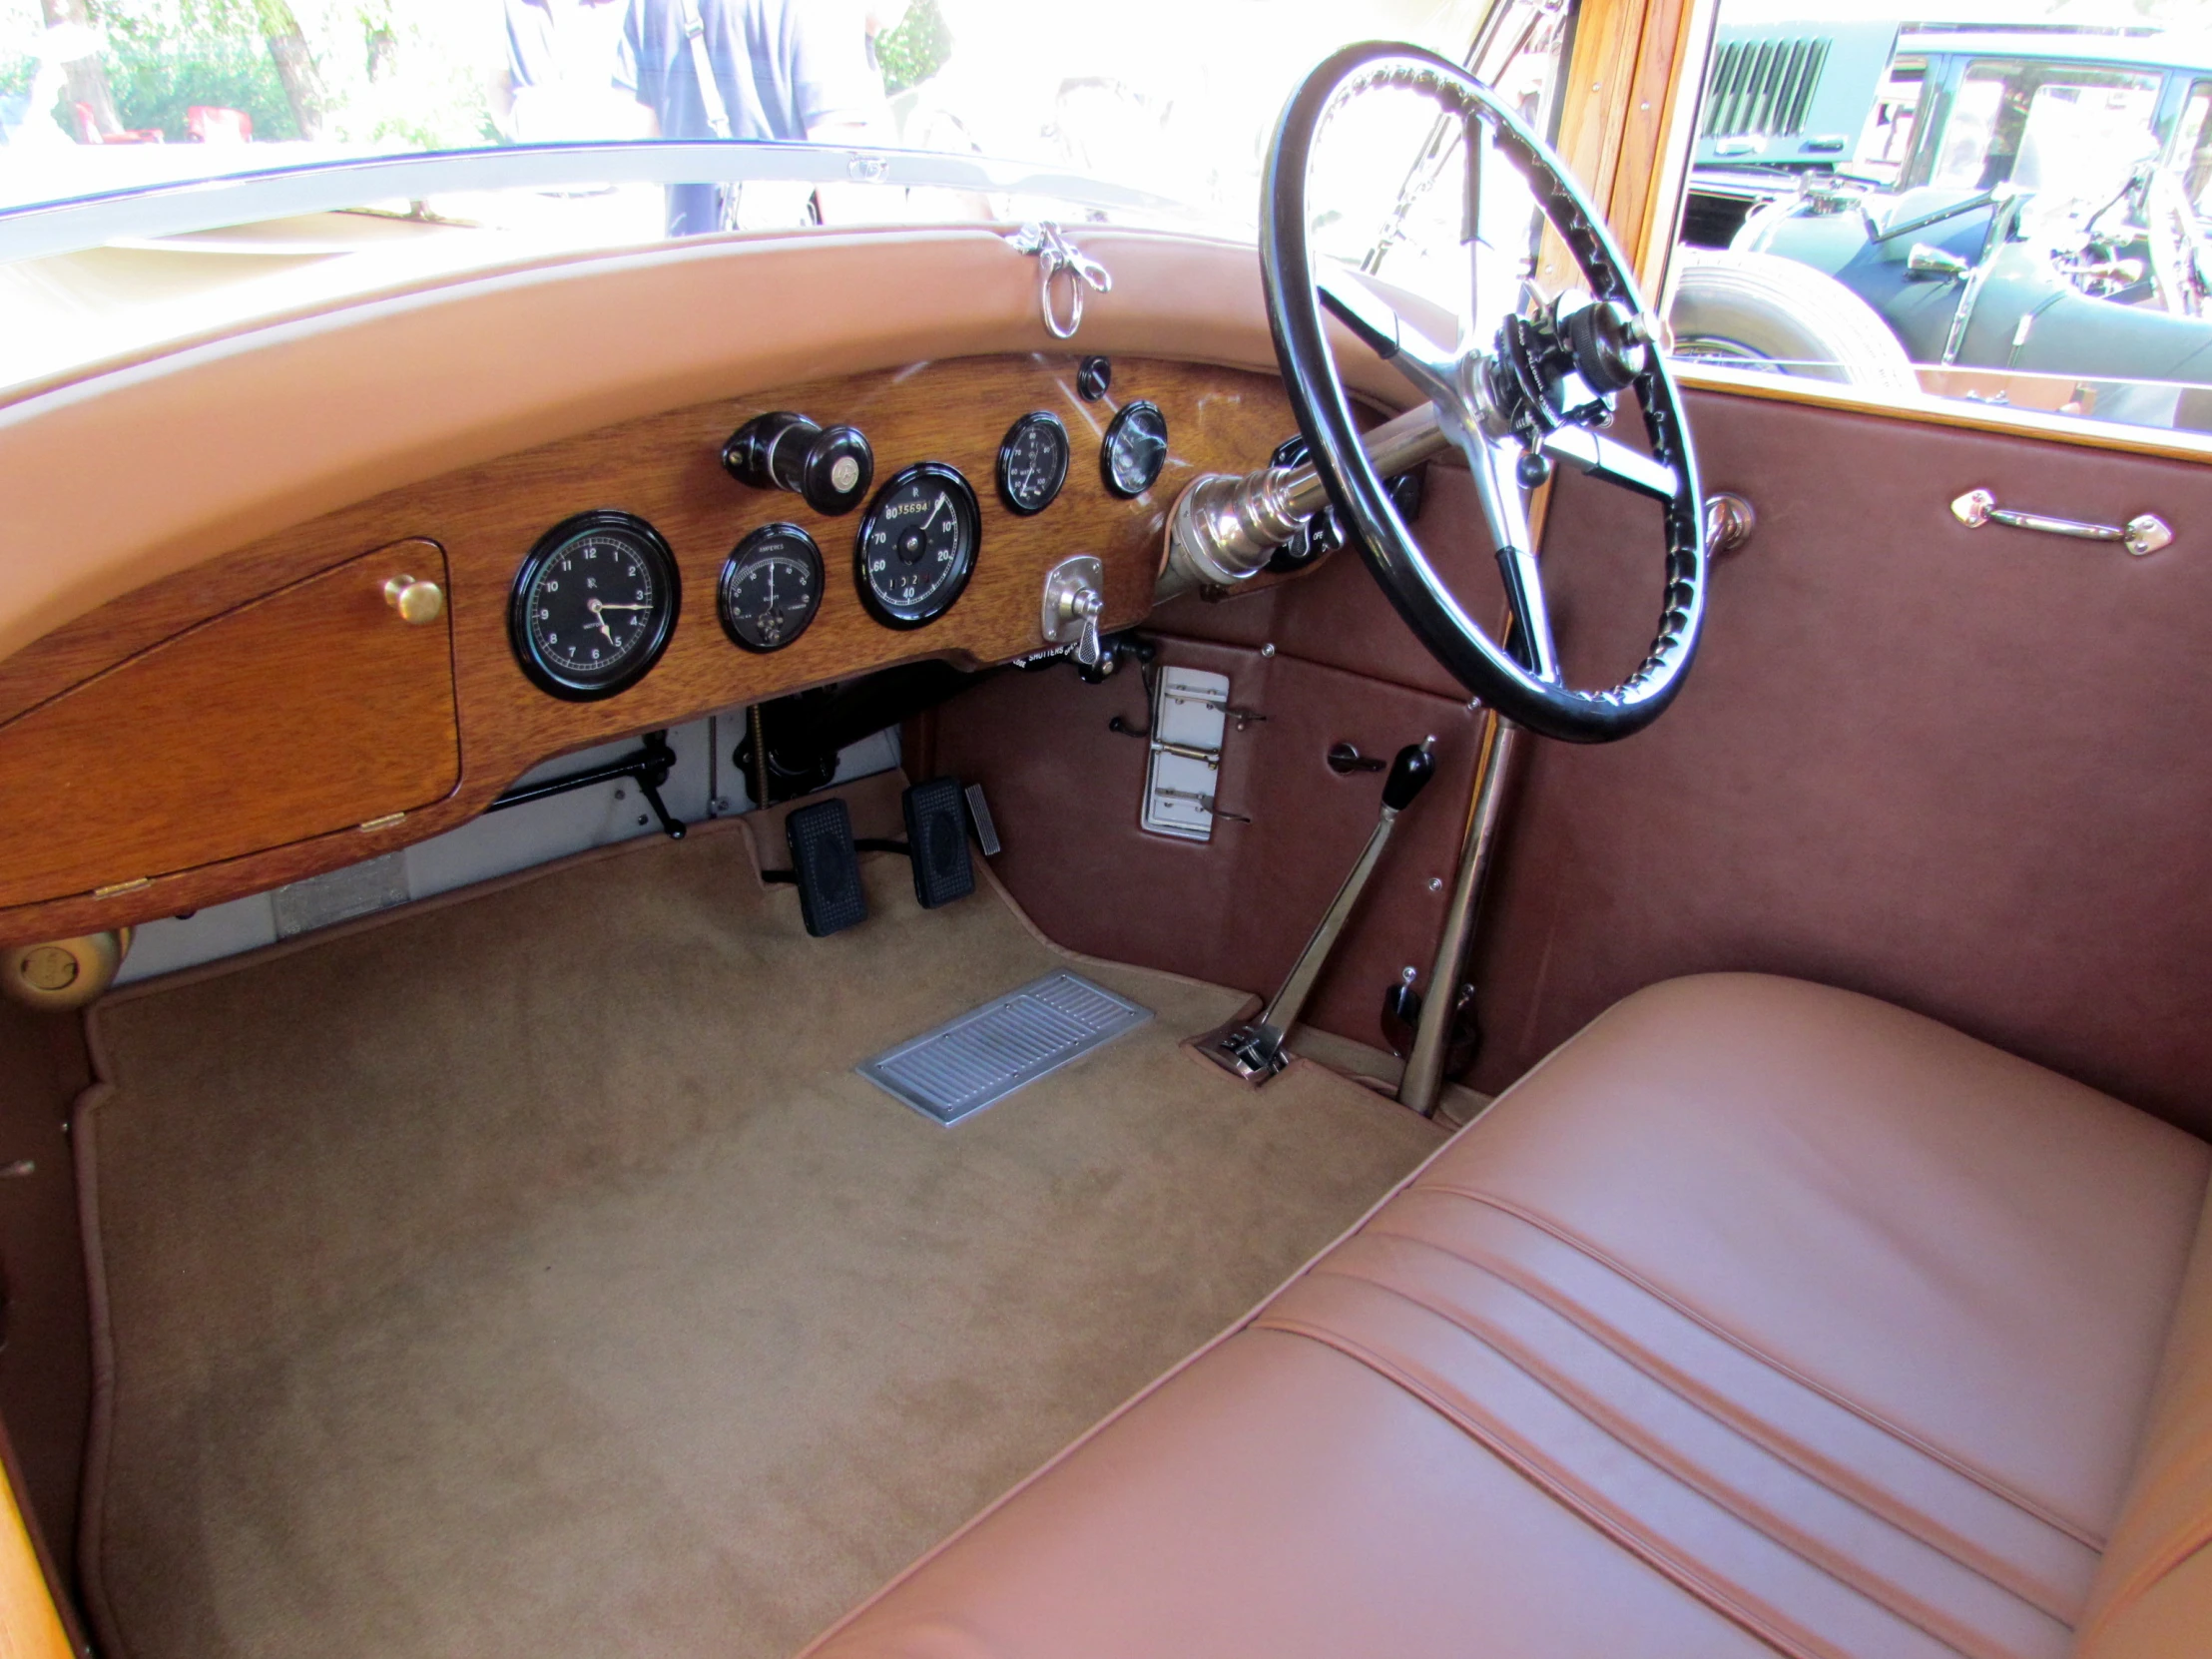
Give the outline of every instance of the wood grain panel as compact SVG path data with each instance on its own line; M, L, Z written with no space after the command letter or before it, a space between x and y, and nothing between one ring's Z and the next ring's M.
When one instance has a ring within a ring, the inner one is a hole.
M447 628L402 624L383 596L382 583L399 574L443 582L444 562L434 543L411 541L357 558L178 634L0 727L0 772L10 809L0 817L0 902L19 904L189 868L329 832L442 799L459 780L457 717Z
M223 843L211 823L167 825L158 843L195 849L197 857L102 854L79 890L156 874L150 889L0 909L0 943L58 936L175 913L338 866L465 823L531 765L568 751L923 657L987 666L1039 649L1042 580L1059 559L1086 552L1105 562L1108 629L1130 626L1148 615L1171 503L1197 472L1251 467L1296 427L1274 376L1156 359L1116 358L1110 395L1088 403L1075 393L1076 354L1040 353L913 364L904 370L816 381L664 412L466 468L304 524L107 605L0 664L0 715L39 705L197 620L405 537L430 537L445 549L461 761L458 788L435 804L395 791L355 822L406 810L401 824L303 840ZM720 444L745 418L780 407L861 426L875 448L877 486L902 466L925 459L955 464L974 484L983 517L980 553L968 589L938 623L909 633L881 628L860 607L851 566L859 513L824 519L793 494L747 490L719 468ZM510 582L528 550L551 524L590 508L617 508L648 518L673 545L682 577L683 613L666 656L638 685L602 703L566 704L537 691L515 666L505 633ZM749 530L779 518L803 524L821 543L830 575L821 611L807 635L781 653L756 657L730 645L714 614L720 564ZM234 661L203 689L225 718L256 734L252 760L222 756L199 819L220 819L337 742L312 730L270 726L268 667ZM1013 516L997 501L992 472L998 442L1015 417L1038 407L1058 412L1071 435L1070 477L1059 500L1037 517ZM1108 495L1099 476L1100 441L1115 411L1140 396L1159 404L1170 421L1170 461L1153 491L1128 502ZM136 708L115 710L113 734L85 733L81 764L117 776L111 750ZM11 797L40 781L0 728L0 791ZM157 755L142 762L177 772L197 763ZM285 670L313 683L312 656ZM19 879L12 852L0 851L7 881Z

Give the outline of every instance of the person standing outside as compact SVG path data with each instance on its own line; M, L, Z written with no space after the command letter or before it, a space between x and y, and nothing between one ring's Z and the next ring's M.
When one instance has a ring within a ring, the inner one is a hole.
M503 0L507 61L502 114L509 130L518 141L620 140L647 137L647 115L614 83L622 45L627 0Z
M630 0L615 82L651 111L663 138L869 144L882 142L889 126L880 76L870 61L865 9L857 0ZM726 228L802 223L806 199L830 195L799 185L786 190L748 186L731 202L731 187L702 184L669 187L668 235L694 236Z

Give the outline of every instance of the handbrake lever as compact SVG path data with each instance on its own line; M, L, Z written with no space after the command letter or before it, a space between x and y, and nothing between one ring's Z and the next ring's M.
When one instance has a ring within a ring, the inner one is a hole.
M1286 1041L1379 862L1399 815L1412 804L1434 773L1433 735L1398 752L1384 781L1379 820L1362 851L1278 992L1254 1020L1234 1021L1196 1040L1197 1052L1256 1087L1280 1073L1289 1063Z

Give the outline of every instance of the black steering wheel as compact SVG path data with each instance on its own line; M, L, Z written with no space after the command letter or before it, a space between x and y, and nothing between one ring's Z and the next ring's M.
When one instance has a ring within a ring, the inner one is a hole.
M1547 148L1480 82L1449 61L1409 45L1368 42L1342 49L1309 74L1285 110L1268 156L1263 195L1262 263L1266 300L1283 376L1310 451L1369 568L1404 621L1447 671L1499 716L1545 736L1575 742L1617 741L1649 725L1677 694L1700 641L1708 556L1696 465L1677 390L1653 341L1649 313L1601 220ZM1482 131L1520 174L1581 272L1589 292L1548 304L1532 300L1505 319L1493 339L1458 351L1436 344L1347 266L1317 268L1308 242L1308 173L1317 135L1343 104L1379 87L1424 94L1464 127L1469 174L1479 167ZM1530 532L1527 496L1559 460L1664 504L1666 555L1662 608L1655 640L1643 664L1618 686L1597 692L1567 687L1560 672ZM1325 307L1411 380L1470 467L1504 581L1511 626L1503 645L1468 616L1415 544L1368 453L1326 340ZM1600 433L1623 390L1634 389L1649 438L1649 455Z

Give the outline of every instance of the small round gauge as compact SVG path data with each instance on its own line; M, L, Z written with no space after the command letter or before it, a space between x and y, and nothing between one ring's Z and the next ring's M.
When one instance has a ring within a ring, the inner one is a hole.
M980 537L980 513L972 488L957 470L941 463L922 462L900 470L880 490L862 517L855 545L856 579L861 599L876 619L893 628L918 628L940 617L957 599L972 572Z
M996 480L999 497L1010 511L1025 516L1039 513L1056 498L1064 484L1070 460L1070 441L1065 427L1057 415L1040 409L1021 416L1009 429L999 447L996 463Z
M1106 488L1115 495L1126 498L1141 495L1158 480L1168 457L1168 431L1166 418L1157 405L1147 400L1136 400L1121 408L1108 427L1102 450L1102 471Z
M583 701L613 696L639 680L661 656L673 632L680 608L680 579L668 542L645 520L614 510L583 513L556 526L542 537L517 571L511 592L509 626L511 644L522 670L541 689L566 700Z
M824 590L824 564L818 545L805 529L790 523L772 523L748 534L725 562L718 587L718 610L723 627L734 642L746 650L763 653L779 650L795 641L814 619Z

